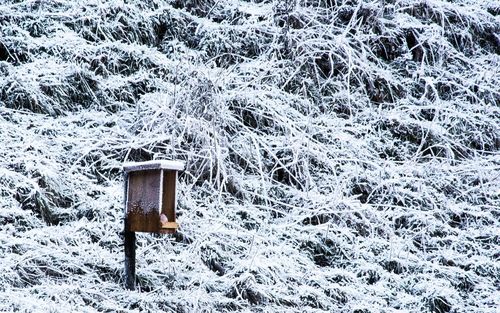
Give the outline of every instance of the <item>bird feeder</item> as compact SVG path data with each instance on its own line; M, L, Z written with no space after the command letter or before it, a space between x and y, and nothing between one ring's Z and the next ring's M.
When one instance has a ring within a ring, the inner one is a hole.
M149 161L143 162L127 163L123 165L123 169L126 174L126 217L125 230L133 232L168 233L172 233L176 231L178 227L176 220L176 185L178 172L184 170L184 163L179 161Z
M136 232L165 233L174 233L178 227L176 220L176 185L178 172L184 169L184 163L177 161L147 161L149 162L127 163L122 166L125 173L125 223L124 236L125 266L124 278L125 282L125 287L130 290L135 290L135 268Z

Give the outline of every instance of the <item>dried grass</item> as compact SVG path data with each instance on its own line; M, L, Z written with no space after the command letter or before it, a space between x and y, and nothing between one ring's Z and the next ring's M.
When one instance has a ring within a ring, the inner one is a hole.
M498 9L489 1L462 1L458 4L441 1L148 1L87 1L85 5L66 1L7 1L0 5L0 194L0 311L114 311L227 312L231 311L364 312L426 311L435 312L494 312L499 304L500 148ZM137 292L125 291L122 286L122 162L177 158L186 161L186 171L180 176L179 209L180 233L170 236L138 235Z

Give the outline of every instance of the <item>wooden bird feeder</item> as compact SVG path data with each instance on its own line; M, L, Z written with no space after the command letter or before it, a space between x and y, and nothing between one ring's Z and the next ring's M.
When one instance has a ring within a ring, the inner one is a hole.
M135 290L135 255L136 239L135 232L166 233L174 233L178 227L176 220L176 185L178 172L184 170L184 163L177 161L147 161L149 162L126 163L122 166L125 173L125 186L124 190L125 202L125 220L124 239L125 261L125 287L131 290Z
M126 174L126 231L137 232L166 233L172 233L176 231L178 227L176 220L176 184L178 172L184 170L184 163L177 161L147 161L149 162L127 163L122 166Z

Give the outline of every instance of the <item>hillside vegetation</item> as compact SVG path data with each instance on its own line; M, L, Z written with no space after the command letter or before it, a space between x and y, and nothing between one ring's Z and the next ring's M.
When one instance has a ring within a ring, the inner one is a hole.
M384 0L273 0L121 0L2 0L0 12L0 311L39 312L244 312L498 312L500 300L500 7L499 1ZM123 162L169 159L186 161L186 171L180 175L178 219L181 230L173 236L138 234L136 292L123 289Z

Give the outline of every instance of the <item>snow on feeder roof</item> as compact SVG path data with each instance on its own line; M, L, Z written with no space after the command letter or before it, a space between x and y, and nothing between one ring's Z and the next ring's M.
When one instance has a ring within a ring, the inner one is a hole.
M129 162L123 164L123 170L128 173L129 172L138 171L163 169L164 170L173 170L180 171L184 170L184 162L179 161L159 160L153 160L155 161L135 162Z

